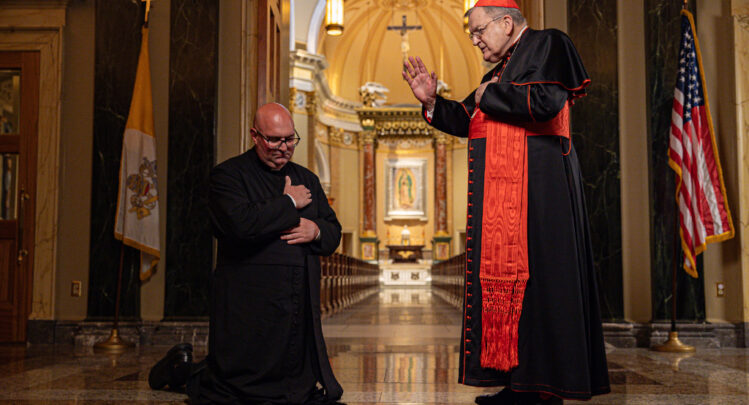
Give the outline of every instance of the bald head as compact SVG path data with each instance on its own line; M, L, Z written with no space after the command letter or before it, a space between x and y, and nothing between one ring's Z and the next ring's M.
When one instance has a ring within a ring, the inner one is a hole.
M291 128L293 133L293 122L291 114L284 106L278 103L273 102L262 105L256 112L254 123L255 127L265 134L266 131L269 131L273 128Z
M295 133L293 120L290 112L283 105L276 103L269 103L261 106L256 112L254 122L254 126L251 130L251 134L256 145L255 149L260 160L274 170L280 169L292 158L294 151L294 146L293 142L278 142L281 140L292 139L296 137Z

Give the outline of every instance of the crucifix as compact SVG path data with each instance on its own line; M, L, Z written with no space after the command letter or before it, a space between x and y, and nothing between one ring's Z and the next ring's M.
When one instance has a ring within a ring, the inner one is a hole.
M415 26L407 26L407 19L406 15L402 15L402 25L396 26L388 26L386 30L399 30L402 38L401 45L401 49L403 56L404 63L406 61L408 56L408 52L410 48L408 41L408 30L419 30L423 28L419 25Z

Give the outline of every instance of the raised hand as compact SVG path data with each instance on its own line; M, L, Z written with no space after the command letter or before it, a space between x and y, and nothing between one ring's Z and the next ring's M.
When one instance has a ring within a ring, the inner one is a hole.
M432 108L436 101L437 77L436 72L429 73L420 57L409 57L407 62L404 61L404 69L402 72L403 77L408 83L414 95L428 110Z
M289 195L293 198L296 203L296 208L301 209L305 207L310 204L311 200L311 193L309 189L302 185L292 185L290 177L286 175L285 180L285 185L283 193Z
M282 240L286 240L288 244L296 244L305 243L313 241L319 232L319 228L316 223L306 218L302 217L299 224L295 227L285 231L281 237Z

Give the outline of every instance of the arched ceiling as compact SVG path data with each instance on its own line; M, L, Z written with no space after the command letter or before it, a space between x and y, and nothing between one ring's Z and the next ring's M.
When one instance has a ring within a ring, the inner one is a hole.
M401 37L399 30L387 30L387 26L400 26L405 14L408 26L421 25L422 30L408 30L409 55L421 57L428 69L437 73L438 77L451 87L453 98L462 99L477 87L486 69L482 63L481 54L471 43L463 29L463 0L345 0L344 35L333 37L321 32L318 50L312 51L326 56L329 66L325 71L332 92L346 100L359 101L358 88L370 80L379 83L389 89L387 104L418 104L401 75L402 66Z

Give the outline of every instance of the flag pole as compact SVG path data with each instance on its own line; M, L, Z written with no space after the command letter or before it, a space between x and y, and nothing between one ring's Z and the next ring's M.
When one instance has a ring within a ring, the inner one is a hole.
M125 341L120 338L118 328L119 324L120 304L121 299L122 279L125 246L124 237L121 243L120 258L118 270L115 304L115 311L113 325L108 339L94 345L94 350L112 353L118 353L134 346L132 342ZM146 3L146 8L144 18L144 26L148 27L148 21L151 5L151 0L141 0Z
M671 315L671 327L668 340L661 345L653 346L653 350L662 352L685 353L695 352L695 347L685 344L680 341L676 327L676 313L677 307L676 302L677 280L678 264L681 260L679 253L679 247L680 237L679 230L680 226L679 211L679 200L676 198L676 206L674 224L674 244L672 270L672 289L671 302L672 306ZM679 181L677 177L676 181Z
M118 329L122 282L122 277L125 247L124 242L121 245L120 260L118 270L118 274L115 304L115 312L113 326L110 332L110 337L106 340L98 343L94 345L94 349L98 351L111 352L121 352L135 345L133 343L125 341L120 338Z

